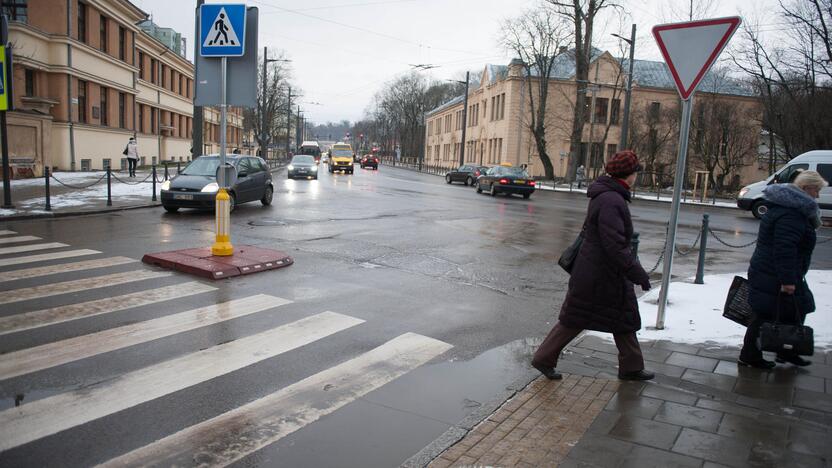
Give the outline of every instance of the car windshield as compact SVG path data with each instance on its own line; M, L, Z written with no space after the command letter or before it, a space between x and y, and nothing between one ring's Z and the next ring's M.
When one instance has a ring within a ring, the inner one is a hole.
M305 155L320 156L321 152L319 148L320 147L308 146L302 146L301 148L301 152Z
M314 164L315 160L313 156L301 155L296 155L298 156L294 156L292 160L292 164Z
M198 176L206 176L215 177L219 163L219 158L215 157L207 157L203 156L198 158L190 163L181 173L185 175Z
M332 156L335 157L352 157L353 154L351 150L341 149L333 149L332 152Z

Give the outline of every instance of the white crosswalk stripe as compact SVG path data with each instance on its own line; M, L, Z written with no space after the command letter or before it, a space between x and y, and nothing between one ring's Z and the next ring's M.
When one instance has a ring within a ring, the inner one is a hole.
M85 270L108 267L138 262L137 260L126 257L108 257L108 258L61 264L17 270L5 272L0 272L0 281L8 281L33 278L55 274L81 271Z
M130 283L144 280L171 276L173 273L145 270L137 270L95 277L43 285L2 292L0 296L0 305L28 300L44 298L57 295Z
M0 267L19 265L29 263L33 263L51 260L55 260L92 255L99 254L102 252L89 249L76 249L78 250L63 251L47 254L41 254L3 259L0 259Z
M41 237L31 236L17 236L13 237L6 237L0 238L0 244L19 243L23 242L27 242L41 240Z
M192 460L192 453L200 453L209 458L204 462L212 466L226 466L298 430L429 361L451 348L450 344L408 332L358 357L314 375L265 397L208 420L105 463L104 467L137 466L183 466Z
M331 312L325 312L254 335L216 346L128 373L118 378L87 386L81 389L38 400L28 404L0 412L0 452L158 398L256 363L310 343L363 322L359 319Z
M58 248L67 247L69 245L61 243L53 242L51 243L33 244L22 246L0 248L0 255L4 255L9 254L26 252L42 250L54 249Z
M256 295L242 299L234 300L138 323L94 333L5 354L0 362L0 380L14 377L134 345L241 317L287 304L292 301L267 295Z
M10 235L17 234L17 232L9 230L0 230L0 235Z

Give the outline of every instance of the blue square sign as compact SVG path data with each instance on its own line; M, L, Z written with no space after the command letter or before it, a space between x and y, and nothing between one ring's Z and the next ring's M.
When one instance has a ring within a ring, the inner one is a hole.
M200 56L207 57L243 56L245 51L246 4L203 4L200 8Z

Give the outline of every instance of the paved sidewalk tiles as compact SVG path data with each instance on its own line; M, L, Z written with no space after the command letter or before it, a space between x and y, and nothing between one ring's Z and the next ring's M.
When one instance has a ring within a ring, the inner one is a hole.
M832 467L832 350L818 349L808 368L779 365L771 372L737 366L738 348L670 343L666 341L642 342L647 367L658 375L651 382L621 382L615 378L617 361L615 345L600 337L587 334L569 347L562 358L558 369L566 373L562 381L549 381L540 376L432 461L430 467L492 466L509 467L703 467Z

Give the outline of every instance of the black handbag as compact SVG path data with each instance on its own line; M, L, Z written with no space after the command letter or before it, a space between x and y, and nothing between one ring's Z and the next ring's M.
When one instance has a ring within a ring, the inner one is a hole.
M795 324L787 324L780 322L781 302L782 294L778 298L776 318L774 322L763 322L760 328L760 333L758 339L758 346L763 351L792 354L803 356L812 356L814 351L813 328L803 325L795 298L792 296L790 301L794 307Z
M571 274L572 269L584 239L584 231L582 230L570 246L565 249L558 260L558 265L566 271L566 272Z
M739 324L747 327L751 321L752 315L752 311L749 302L750 286L747 280L740 276L735 276L729 290L726 300L722 316Z

